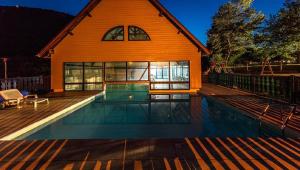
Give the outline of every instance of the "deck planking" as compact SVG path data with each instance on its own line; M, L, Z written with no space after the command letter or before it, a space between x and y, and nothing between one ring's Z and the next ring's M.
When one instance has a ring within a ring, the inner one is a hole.
M300 139L264 138L186 138L184 139L160 139L138 140L60 140L38 141L7 141L0 143L0 169L96 169L177 169L175 170L184 169L300 169Z
M19 130L36 122L54 114L65 109L66 108L71 106L98 93L96 92L73 92L69 93L60 93L50 94L43 97L48 97L50 102L49 105L41 103L35 110L33 106L25 103L21 109L13 108L8 108L0 111L0 138L1 138Z

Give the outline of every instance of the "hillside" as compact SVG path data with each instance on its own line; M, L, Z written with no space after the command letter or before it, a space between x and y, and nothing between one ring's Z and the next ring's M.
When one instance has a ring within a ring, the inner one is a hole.
M70 22L73 17L67 14L53 11L49 10L30 8L20 7L6 7L0 6L0 58L4 56L9 56L8 69L9 77L24 76L33 76L43 74L49 74L50 70L49 61L44 59L39 59L34 55L42 48ZM3 65L1 61L0 68L0 78L4 77L3 76Z

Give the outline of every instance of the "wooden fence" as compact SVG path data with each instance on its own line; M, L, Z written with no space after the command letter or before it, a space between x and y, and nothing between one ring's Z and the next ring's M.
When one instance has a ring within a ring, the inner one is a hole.
M50 76L37 76L35 77L23 77L4 79L0 79L0 90L14 89L18 89L21 91L25 90L30 92L45 91L43 92L50 91Z
M269 76L249 75L245 74L217 73L211 73L208 75L203 77L203 82L211 83L227 87L234 88L238 88L242 90L257 94L287 101L291 104L300 104L300 77L294 76Z

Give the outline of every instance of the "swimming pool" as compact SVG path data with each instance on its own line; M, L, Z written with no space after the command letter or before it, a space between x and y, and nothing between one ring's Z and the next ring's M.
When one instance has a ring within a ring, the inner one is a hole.
M179 94L175 95L155 95L149 96L147 92L142 90L128 91L109 90L105 95L98 97L95 101L67 116L56 121L32 134L28 134L22 137L22 139L125 139L160 138L208 137L241 137L282 136L281 131L269 127L262 124L258 121L241 113L241 112L210 97L202 96L192 96Z

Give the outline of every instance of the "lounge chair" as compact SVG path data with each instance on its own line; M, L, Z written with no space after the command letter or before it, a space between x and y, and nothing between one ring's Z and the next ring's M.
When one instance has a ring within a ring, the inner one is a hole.
M36 95L27 95L25 96L21 94L19 90L15 89L10 89L12 90L8 90L0 91L0 95L4 100L5 107L6 106L17 106L19 109L21 106L21 104L26 103L33 104L35 109L37 106L37 104L45 102L48 104L49 104L49 99L47 98L38 98L38 96Z

